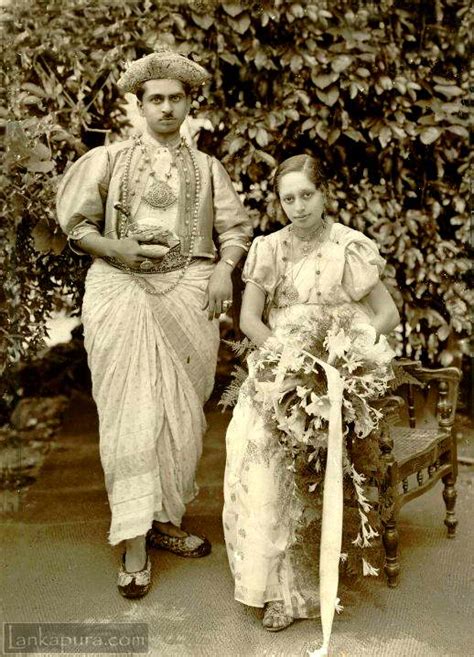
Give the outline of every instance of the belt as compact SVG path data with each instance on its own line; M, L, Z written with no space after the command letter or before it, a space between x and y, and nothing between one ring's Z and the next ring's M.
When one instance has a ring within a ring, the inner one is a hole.
M185 266L187 259L181 252L179 243L172 248L152 267L146 270L141 269L140 266L134 267L128 266L113 258L107 257L102 257L107 263L123 271L135 273L142 275L160 273L166 273L179 270ZM193 261L199 258L193 257L192 260ZM153 259L151 257L149 261L153 263Z

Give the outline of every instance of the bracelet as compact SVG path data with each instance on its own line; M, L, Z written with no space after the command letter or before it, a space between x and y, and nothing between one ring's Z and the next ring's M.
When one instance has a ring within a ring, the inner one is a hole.
M236 264L232 259L228 258L228 259L223 260L224 263L228 265L229 265L233 270Z

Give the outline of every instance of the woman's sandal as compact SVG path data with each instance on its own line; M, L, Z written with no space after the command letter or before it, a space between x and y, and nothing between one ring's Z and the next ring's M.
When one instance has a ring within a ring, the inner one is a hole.
M125 567L125 553L123 553L121 567L118 574L117 586L121 595L127 598L133 599L140 598L147 594L150 588L151 578L151 562L147 551L145 564L142 570L132 572L128 572Z
M151 548L167 550L179 556L191 558L197 558L207 556L211 551L211 544L205 537L189 534L183 537L173 537L159 531L154 523L147 535L147 546Z
M264 628L268 631L276 632L284 629L293 624L294 618L288 615L285 611L284 603L281 601L273 601L266 603L264 616L262 622Z

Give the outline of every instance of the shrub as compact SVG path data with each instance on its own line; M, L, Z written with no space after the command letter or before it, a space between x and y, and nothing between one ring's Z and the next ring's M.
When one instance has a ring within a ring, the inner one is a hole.
M7 8L8 38L3 48L10 102L3 113L7 124L7 217L2 230L6 245L2 258L7 275L0 306L2 315L1 349L10 364L37 351L45 332L45 321L60 296L68 292L78 306L87 261L69 253L55 222L53 200L58 178L68 163L90 147L102 143L106 132L113 138L126 126L123 101L114 85L124 60L141 56L161 42L173 43L214 72L208 92L195 103L196 109L210 118L216 130L201 133L200 147L219 156L238 185L252 215L257 233L274 230L278 223L269 181L276 162L303 150L321 155L331 175L331 215L375 238L388 262L386 281L392 289L404 318L399 348L406 355L447 364L460 359L459 340L470 332L468 272L468 40L473 13L466 0L356 2L351 0L228 2L182 2L170 0L113 1L97 3L87 0L19 0Z

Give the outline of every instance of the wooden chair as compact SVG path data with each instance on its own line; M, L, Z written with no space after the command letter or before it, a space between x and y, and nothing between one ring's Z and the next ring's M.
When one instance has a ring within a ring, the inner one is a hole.
M457 524L455 515L457 464L457 447L453 427L456 411L458 388L461 374L458 368L428 369L413 361L399 361L406 372L420 381L423 385L405 384L396 392L400 397L388 397L382 402L385 419L380 428L379 443L384 464L384 477L379 490L379 503L383 526L383 543L385 551L385 561L384 570L390 587L397 587L399 580L400 567L399 558L399 536L397 526L399 513L404 504L428 491L441 479L444 485L443 496L446 507L445 523L448 538L454 538Z

